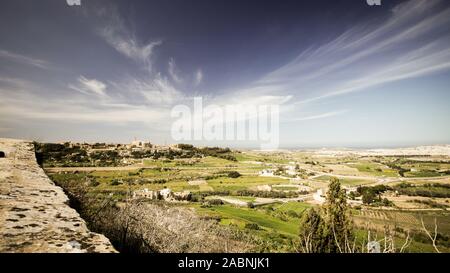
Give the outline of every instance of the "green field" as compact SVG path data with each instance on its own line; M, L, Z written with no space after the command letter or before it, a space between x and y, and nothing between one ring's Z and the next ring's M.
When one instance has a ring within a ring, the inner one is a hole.
M351 166L355 168L361 173L365 175L376 176L397 177L399 173L395 170L393 170L382 164L371 162L365 162L363 163L358 163L351 165Z
M263 195L281 193L286 195L282 198L297 196L298 184L311 186L313 191L327 187L329 181L336 175L343 186L355 187L361 185L369 186L379 180L390 179L394 188L406 179L400 181L399 168L404 168L404 177L441 177L448 169L450 165L446 163L425 163L395 158L365 157L360 159L352 156L338 157L315 157L313 153L305 152L281 153L263 153L248 151L230 153L238 161L209 156L194 158L156 159L144 159L132 170L105 170L87 171L80 170L68 172L48 173L52 180L59 182L69 181L88 186L90 193L106 196L112 193L115 200L120 202L130 197L133 191L140 189L159 190L168 188L175 192L188 190L201 198L194 201L174 205L194 208L199 214L218 219L220 224L248 232L260 238L269 245L265 251L294 252L293 243L298 237L300 218L304 210L317 205L309 200L305 202L287 201L283 203L278 198ZM449 251L450 217L449 212L441 210L420 212L399 210L395 205L391 210L378 210L374 208L362 206L362 210L352 209L353 219L357 226L358 244L368 235L364 225L370 224L376 234L382 235L386 225L400 230L399 234L405 234L406 230L413 230L417 233L409 250L413 252L433 252L432 245L420 233L421 226L420 219L423 218L427 227L431 228L435 218L439 224L440 243L444 251ZM424 186L428 181L411 180L414 186L403 189L402 194L408 195L407 191L422 197L425 192L442 195L449 194L448 187ZM225 197L254 204L257 200L257 196L266 198L270 202L278 202L267 205L258 204L254 208L234 206L230 204L218 205L207 204L207 200ZM299 179L291 181L289 175L281 173L286 179L274 176L270 177L259 176L258 172L264 169L277 170L298 163ZM401 245L404 240L403 235L396 235L396 244ZM233 170L241 175L235 179L227 175ZM432 183L448 183L447 179ZM272 191L265 189L267 185L272 186Z
M224 219L229 219L238 220L242 222L249 223L256 223L261 227L265 229L271 229L291 236L296 234L298 230L298 222L294 221L284 221L268 214L260 210L241 208L234 207L230 205L224 205L220 206L215 206L206 210L201 208L198 209L199 212L203 213L219 215Z
M272 177L247 176L243 176L238 178L230 178L226 177L208 180L208 185L212 186L216 191L225 190L244 190L260 185L266 185L281 184L286 182L286 180L280 178Z
M339 181L340 181L342 185L354 186L367 184L372 182L374 181L361 179L354 178L356 179L350 178L340 178ZM315 178L315 180L324 181L329 181L334 177L332 176L325 175Z

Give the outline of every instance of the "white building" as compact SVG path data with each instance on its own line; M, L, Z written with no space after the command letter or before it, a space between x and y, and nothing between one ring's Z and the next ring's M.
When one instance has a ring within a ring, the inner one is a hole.
M298 191L308 192L312 191L312 188L308 186L302 185L298 185Z
M274 176L274 171L270 169L265 169L259 172L260 177L261 176L272 177Z
M323 204L326 200L326 196L323 190L322 189L318 189L316 193L313 194L313 199L318 202L320 203L318 204Z
M286 171L285 169L286 174L294 176L298 173L297 172L295 168L295 166L289 165L287 166L286 167Z
M166 189L160 190L159 193L164 200L167 199L169 199L171 197L172 193L171 189L167 188Z
M272 187L269 185L259 185L256 187L257 191L265 191L269 192L272 191Z
M167 188L165 189L152 191L147 189L148 188L145 188L141 190L137 190L133 192L133 198L146 198L154 200L163 200L173 202L171 201L176 201L189 200L192 195L190 191L176 192L172 192L172 190Z
M137 190L133 192L133 198L144 198L155 199L159 199L159 195L158 191L151 191L146 188L145 188L141 190Z
M130 145L133 149L133 147L136 148L148 148L152 147L152 144L149 142L147 142L139 140L135 140L131 142Z

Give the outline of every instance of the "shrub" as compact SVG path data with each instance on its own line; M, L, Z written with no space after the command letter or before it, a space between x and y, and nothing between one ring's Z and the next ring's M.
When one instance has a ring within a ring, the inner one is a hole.
M117 179L113 179L110 183L110 185L114 186L119 185L122 183Z
M446 209L448 207L447 205L438 203L432 200L418 200L414 199L416 200L411 200L408 202L412 202L427 205L433 208L437 208Z
M228 173L228 177L231 178L237 178L241 176L242 175L238 172L236 171L232 171Z
M203 201L203 197L202 196L195 193L194 192L191 196L191 200L189 201L194 202L199 202Z
M287 215L294 218L298 218L299 216L297 212L293 210L289 210L288 212L287 210Z
M89 186L94 187L98 186L99 184L100 186L100 182L99 182L95 179L91 179L89 182Z
M225 203L220 199L211 199L207 201L210 205L222 205Z
M380 205L387 207L395 205L394 204L394 203L386 198L384 198L380 203Z
M298 197L299 193L292 191L288 192L276 191L257 191L243 190L239 190L235 192L235 195L240 196L250 196L254 197L273 198L293 198Z
M260 230L261 229L259 225L255 223L247 223L245 226L246 229L256 230Z
M177 145L179 149L186 150L190 150L194 149L194 146L190 144L179 144Z
M415 186L411 184L407 183L403 183L395 187L399 194L411 196L435 197L438 198L446 198L450 197L450 192L448 192L448 187L442 184L425 184L421 186Z
M372 191L370 190L368 190L364 192L362 196L362 202L365 204L370 204L374 202L376 198L376 194Z

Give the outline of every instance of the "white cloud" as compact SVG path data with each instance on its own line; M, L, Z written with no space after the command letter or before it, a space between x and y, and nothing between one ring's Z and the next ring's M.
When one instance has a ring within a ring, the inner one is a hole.
M5 77L0 76L0 83L6 83L6 84L11 86L20 87L27 86L27 84L30 84L25 80L17 78Z
M105 26L99 29L98 33L107 43L120 53L127 57L144 66L148 71L152 71L152 57L154 53L154 48L162 44L162 40L155 40L147 43L143 43L136 38L133 31L127 28L123 20L118 13L116 9L109 7L103 7L96 13L106 20Z
M216 102L221 100L236 103L248 101L257 104L279 104L284 121L293 121L292 116L300 117L296 121L317 119L340 115L346 111L334 111L302 117L302 113L310 102L316 101L331 97L365 90L369 88L396 81L425 76L437 72L450 69L450 34L447 30L450 23L450 8L441 6L442 0L419 0L405 2L395 7L387 17L377 23L372 22L355 26L336 38L317 47L311 47L305 50L290 62L275 70L263 76L258 80L243 88L235 89L215 98Z
M46 103L42 100L40 104L32 103L28 103L24 101L18 101L10 100L15 102L14 106L12 103L3 105L0 111L3 115L8 116L12 115L17 118L18 117L30 119L47 120L54 120L84 122L107 122L111 123L136 122L151 123L158 122L165 118L168 114L162 109L152 109L147 107L127 105L119 106L98 105L79 104L74 102L70 103L63 101Z
M105 7L99 10L98 15L102 17L106 20L106 27L101 28L99 32L100 36L109 44L119 52L125 56L135 61L139 66L143 66L147 71L145 76L128 76L110 83L110 85L117 91L117 95L126 101L131 95L134 99L139 98L138 104L168 106L183 98L183 94L174 86L182 83L183 79L180 75L174 59L172 57L168 62L168 70L169 78L162 76L160 72L153 68L153 61L154 49L158 46L162 44L162 40L155 40L149 43L140 43L137 38L133 35L133 30L128 28L125 24L123 19L115 9L111 7Z
M242 95L230 96L229 94L227 95L221 96L214 98L213 102L216 104L221 105L233 104L234 105L253 105L257 106L264 105L280 105L288 103L293 97L289 95L284 96L272 95L267 95L261 94L263 95L254 94L250 95L243 93Z
M69 88L73 89L82 93L90 95L93 94L104 97L105 96L107 96L105 92L107 85L102 82L98 80L94 79L88 79L84 76L80 76L78 79L78 84L76 85L69 84Z
M162 43L161 41L154 41L147 44L140 44L137 40L126 35L120 33L112 27L108 27L110 28L105 28L100 32L102 37L104 37L106 41L109 44L119 52L129 58L146 65L151 65L151 58L154 48Z
M349 111L347 110L343 110L339 111L336 111L328 112L320 114L296 118L289 120L290 121L303 121L320 119L327 118L343 114L344 113Z
M8 96L3 98L0 102L0 117L6 117L13 118L17 120L22 119L30 120L53 121L61 121L84 122L97 123L126 124L130 122L138 122L157 125L162 128L165 124L168 126L167 118L170 117L169 108L160 106L137 105L129 104L121 101L117 102L100 100L94 100L85 97L67 96L61 99L44 97L40 96L36 91L39 87L31 83L24 89L19 91L11 90Z
M174 104L184 99L185 97L182 92L173 86L167 77L162 76L160 72L151 77L142 78L134 77L128 77L120 82L114 82L110 84L118 91L127 94L127 97L137 97L140 104L153 105L157 105L166 107Z
M196 86L200 85L203 79L203 73L201 69L198 69L195 74L195 77L194 82L195 86Z
M169 62L168 63L168 70L169 74L174 81L179 84L180 83L184 80L179 76L179 73L177 67L173 58L170 58Z
M4 50L0 50L0 56L1 58L5 58L13 61L29 65L34 66L45 69L49 69L49 63L46 61L38 59L23 55L18 54L8 51Z
M256 90L261 94L290 94L295 96L299 103L305 103L334 96L365 90L369 88L396 81L425 76L437 72L450 69L450 34L447 29L450 24L450 8L444 5L442 0L418 0L401 3L390 12L389 16L378 23L361 24L350 29L335 39L318 47L311 47L304 51L290 62L276 70L265 75L247 88L235 91L241 93L256 94Z

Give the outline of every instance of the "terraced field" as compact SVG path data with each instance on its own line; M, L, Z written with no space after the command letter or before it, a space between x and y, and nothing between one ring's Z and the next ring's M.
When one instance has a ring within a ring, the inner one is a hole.
M421 220L423 219L425 226L430 229L434 229L434 222L436 218L438 226L438 231L443 234L450 234L450 212L434 211L399 211L395 210L391 211L385 210L362 210L360 211L355 211L354 218L357 224L364 227L367 224L379 228L383 228L387 225L393 227L400 227L404 229L417 230L422 229Z
M125 167L109 168L66 168L48 169L50 177L55 181L75 181L89 185L91 193L107 195L112 194L115 199L119 201L129 198L134 191L143 189L154 190L170 189L174 192L189 191L208 200L221 199L226 204L220 205L206 205L200 201L175 203L174 205L187 206L196 210L199 214L215 218L223 225L233 227L255 234L266 242L273 243L269 248L274 251L293 251L292 245L298 235L300 216L306 209L321 203L314 200L313 195L317 190L326 190L331 179L338 178L342 185L349 189L361 186L390 185L394 187L406 182L415 185L423 185L431 183L450 184L450 179L443 174L449 166L443 163L412 163L402 158L385 157L319 156L312 152L263 153L251 151L233 153L236 161L209 156L199 158L177 159L144 159L139 163ZM352 217L358 228L357 232L362 240L368 227L382 233L387 225L403 231L410 230L421 233L421 219L423 219L427 228L433 228L435 218L439 226L439 233L444 237L450 234L450 216L448 211L431 208L427 198L418 196L413 198L423 200L418 203L411 197L407 200L391 192L382 196L394 201L393 207L387 209L363 205L361 201L353 200L351 204L362 209L354 209ZM411 247L413 251L433 251L423 234L416 238ZM273 195L278 192L289 193L288 197L268 198L264 195ZM310 189L310 194L305 194L301 189L306 188ZM230 177L230 172L237 172L238 176ZM445 207L445 200L438 200L441 205ZM262 170L268 175L259 175ZM421 186L412 189L421 191ZM405 240L400 235L398 242ZM399 170L405 170L402 177ZM429 173L429 177L420 176ZM439 176L434 175L439 171Z
M341 185L355 186L368 184L373 183L373 180L369 180L354 178L340 178L339 181L343 184ZM324 181L326 182L331 180L333 176L327 175L323 175L313 179L316 179L314 180Z

